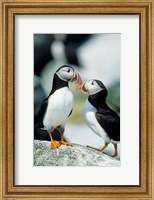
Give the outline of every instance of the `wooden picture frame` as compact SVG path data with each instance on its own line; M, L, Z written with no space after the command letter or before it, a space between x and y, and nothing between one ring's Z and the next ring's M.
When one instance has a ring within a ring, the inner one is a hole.
M37 1L33 0L1 0L0 5L1 26L0 31L0 50L1 54L0 65L0 75L1 79L0 90L0 114L1 117L0 130L0 199L43 199L78 199L130 199L147 200L154 199L154 126L153 113L154 115L154 107L152 104L154 84L154 57L153 53L154 47L154 25L152 19L154 19L154 2L151 0L127 0L123 1L111 0L83 0L61 0L45 1L41 0ZM139 186L74 186L16 186L14 183L14 161L15 157L14 152L14 102L15 95L14 86L14 56L15 52L14 47L14 27L15 15L19 14L90 14L125 14L137 14L140 18L140 182Z

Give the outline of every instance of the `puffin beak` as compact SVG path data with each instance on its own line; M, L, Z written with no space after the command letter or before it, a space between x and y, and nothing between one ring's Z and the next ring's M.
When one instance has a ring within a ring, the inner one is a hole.
M80 74L75 71L73 76L71 78L71 82L75 84L77 84L77 90L78 88L82 83L82 80Z
M70 81L76 84L77 82L78 84L78 79L80 75L75 71L73 75L70 77Z
M87 93L88 91L88 86L86 86L86 82L84 82L76 89L79 91L83 93Z

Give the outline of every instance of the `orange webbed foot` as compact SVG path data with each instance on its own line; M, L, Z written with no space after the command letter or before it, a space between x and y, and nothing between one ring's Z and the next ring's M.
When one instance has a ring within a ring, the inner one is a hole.
M57 148L61 145L60 142L61 141L58 141L52 140L50 144L51 149L53 149Z
M64 141L65 140L61 140L60 143L60 144L70 146L71 146L73 145L69 143Z

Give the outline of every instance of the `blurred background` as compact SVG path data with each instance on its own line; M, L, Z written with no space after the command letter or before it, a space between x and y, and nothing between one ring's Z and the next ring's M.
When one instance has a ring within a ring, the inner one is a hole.
M55 72L60 66L64 64L68 64L75 68L76 71L80 73L82 80L97 79L102 81L108 90L107 104L120 115L120 77L121 43L121 34L34 34L34 139L49 140L48 132L37 129L38 117L39 109L43 100L47 97L52 87L52 79ZM84 105L86 99L88 95L81 93L76 90L76 85L70 83L70 88L74 95L75 100L75 104L72 115L69 118L67 122L64 136L67 141L78 144L86 146L87 145L92 146L98 148L104 145L103 139L98 136L91 131L86 125L83 120L82 115L82 109ZM107 153L113 154L114 150L113 145L111 144L103 151ZM120 143L118 146L119 156L117 157L118 161L120 158Z

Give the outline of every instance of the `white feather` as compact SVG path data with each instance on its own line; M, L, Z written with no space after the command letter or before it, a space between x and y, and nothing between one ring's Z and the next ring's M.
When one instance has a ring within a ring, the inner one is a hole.
M85 122L89 127L92 131L102 138L103 138L103 139L105 143L109 143L110 141L110 139L104 130L99 124L95 116L95 114L97 111L97 110L88 100L88 98L85 103L84 107L82 111L82 114Z
M46 129L49 130L50 130L57 127L57 126L65 124L68 117L74 105L74 98L72 93L67 86L63 88L59 89L52 94L49 98L48 101L48 105L47 110L45 116L43 120L43 123Z

